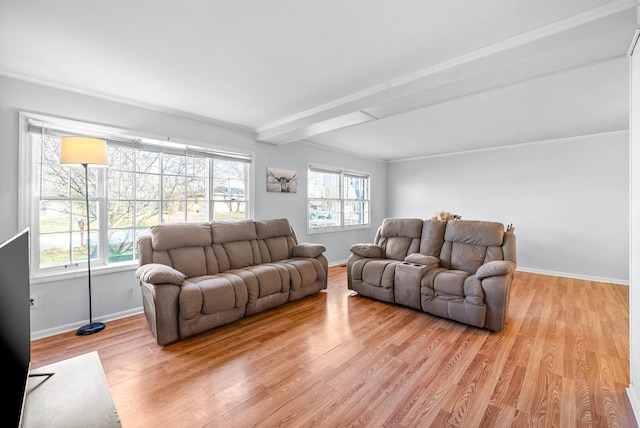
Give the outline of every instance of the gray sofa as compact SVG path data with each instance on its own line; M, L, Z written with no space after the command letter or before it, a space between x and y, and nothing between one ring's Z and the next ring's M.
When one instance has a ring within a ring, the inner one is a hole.
M135 273L142 290L144 312L149 325L159 345L163 346L208 330L318 292L327 286L328 261L324 255L325 247L319 244L298 243L294 231L286 218L262 221L245 220L234 222L190 223L158 225L150 228L150 234L138 239L139 265Z
M347 264L348 288L364 296L417 309L430 314L498 332L504 328L513 276L516 266L516 239L511 227L507 231L502 223L470 220L425 220L414 218L389 218L384 220L376 233L373 244L352 244Z

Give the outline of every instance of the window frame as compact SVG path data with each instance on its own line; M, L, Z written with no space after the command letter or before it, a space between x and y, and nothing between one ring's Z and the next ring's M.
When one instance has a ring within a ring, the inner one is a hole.
M312 234L338 232L349 230L366 229L371 228L371 218L372 214L371 205L371 194L372 178L370 173L361 171L352 170L314 163L307 163L307 191L306 206L305 210L306 214L306 222L307 234ZM354 199L347 199L347 193L344 187L345 176L352 176L366 179L366 192L367 198L362 199L367 202L367 209L366 211L367 223L345 225L345 206L347 202ZM334 226L320 227L312 227L310 222L311 220L311 212L310 208L312 200L317 200L324 199L328 201L337 201L339 206L339 224ZM320 172L324 172L338 175L339 189L339 194L338 198L325 198L311 197L310 192L310 172L315 171Z
M38 148L33 142L31 125L36 122L70 134L77 134L106 139L108 144L127 145L126 141L135 141L138 146L134 149L143 150L153 144L155 151L171 154L181 154L187 157L193 152L210 159L207 188L214 189L216 179L213 175L214 159L240 160L246 164L244 181L245 191L245 218L254 218L255 156L254 152L232 148L189 142L128 130L80 121L21 111L19 115L19 173L18 218L20 229L28 227L32 231L30 247L35 250L30 251L31 277L34 283L78 277L86 274L87 263L86 258L72 263L66 267L40 267L40 229L38 173L37 168L39 162L37 158ZM92 274L108 273L135 269L138 263L137 259L108 263L108 243L109 231L108 224L109 202L107 184L107 168L95 168L96 180L96 196L90 198L90 202L96 201L99 205L98 216L99 226L99 257L91 259ZM214 199L210 191L209 206L206 222L213 219ZM70 201L74 200L73 196L61 198ZM89 165L90 175L93 168Z

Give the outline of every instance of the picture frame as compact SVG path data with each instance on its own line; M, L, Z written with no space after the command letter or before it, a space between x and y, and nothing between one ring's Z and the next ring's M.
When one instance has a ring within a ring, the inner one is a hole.
M286 169L274 167L267 167L267 192L292 193L297 193L297 170Z

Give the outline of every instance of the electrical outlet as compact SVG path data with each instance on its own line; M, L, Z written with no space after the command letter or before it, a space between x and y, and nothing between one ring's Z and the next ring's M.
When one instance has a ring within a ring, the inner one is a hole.
M34 295L30 297L30 307L32 308L37 306L37 297L38 296Z

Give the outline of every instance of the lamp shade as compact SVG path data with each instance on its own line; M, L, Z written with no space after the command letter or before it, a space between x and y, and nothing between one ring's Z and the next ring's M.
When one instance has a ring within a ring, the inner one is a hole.
M61 137L60 156L60 164L77 164L108 165L107 144L105 140L95 138L75 136Z

